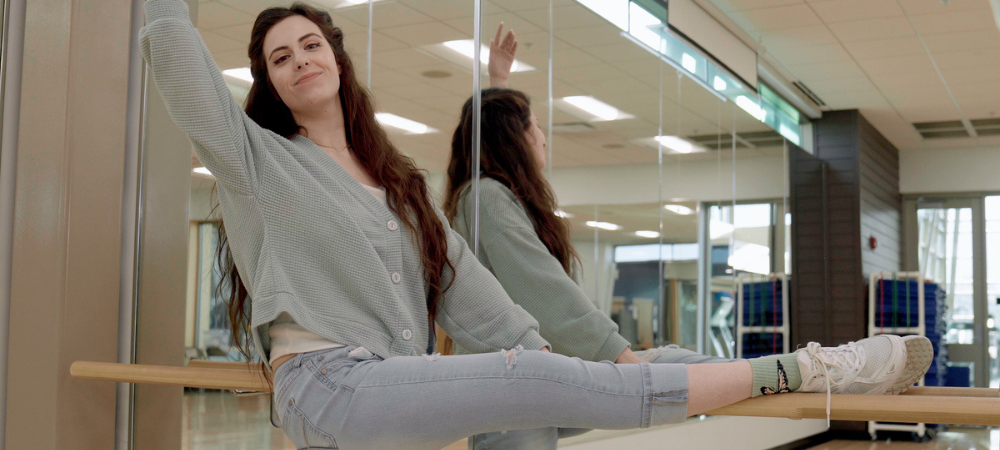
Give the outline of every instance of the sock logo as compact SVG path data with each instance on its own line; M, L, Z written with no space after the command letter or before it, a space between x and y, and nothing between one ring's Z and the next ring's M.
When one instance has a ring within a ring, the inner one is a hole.
M764 395L787 393L791 392L788 386L788 380L787 375L780 361L776 361L778 378L778 389L776 390L773 388L765 386L761 386L761 393Z

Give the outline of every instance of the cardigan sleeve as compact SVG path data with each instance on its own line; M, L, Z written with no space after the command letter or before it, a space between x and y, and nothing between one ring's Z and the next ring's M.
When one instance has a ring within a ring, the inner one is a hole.
M265 144L275 145L277 136L264 130L245 114L233 97L211 55L191 21L186 3L182 0L149 0L144 5L146 24L139 33L140 48L171 116L194 143L195 152L201 161L223 186L236 192L252 195L256 181L254 159L261 158Z
M449 257L455 272L447 271L443 281L447 287L437 315L437 322L448 335L452 337L459 346L472 352L481 353L512 348L518 345L530 350L537 350L550 345L538 334L538 322L522 308L513 303L500 284L487 269L480 264L461 236L449 227L445 226ZM442 223L447 224L447 219L439 213Z
M565 271L562 265L551 253L535 232L534 225L511 191L494 180L486 180L481 184L480 231L480 250L489 262L493 273L514 302L522 307L539 322L541 335L552 344L554 352L593 361L615 361L620 353L629 346L629 342L618 334L618 327L607 314L598 309L580 287Z

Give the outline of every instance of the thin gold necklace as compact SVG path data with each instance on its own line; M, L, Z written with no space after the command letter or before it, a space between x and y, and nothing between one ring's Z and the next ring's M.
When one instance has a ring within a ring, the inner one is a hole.
M320 147L332 149L338 151L345 151L351 149L350 145L348 145L344 147L335 147L322 144L315 141L313 141L316 145Z

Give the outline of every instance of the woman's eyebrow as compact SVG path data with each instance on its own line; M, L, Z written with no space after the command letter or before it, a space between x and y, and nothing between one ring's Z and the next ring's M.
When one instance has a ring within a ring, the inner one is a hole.
M298 42L301 42L308 38L308 37L313 36L320 37L319 35L314 32L312 32L305 35L304 35L298 39ZM288 47L286 46L281 46L276 48L269 54L268 59L270 59L273 55L276 52L283 49L288 49Z

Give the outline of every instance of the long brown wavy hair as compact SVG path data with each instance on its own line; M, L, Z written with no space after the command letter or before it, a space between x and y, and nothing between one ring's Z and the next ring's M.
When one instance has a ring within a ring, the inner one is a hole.
M369 93L358 82L352 62L344 47L343 31L334 25L331 16L326 12L302 3L296 3L288 7L276 7L265 10L259 14L252 29L248 53L251 63L250 69L254 79L245 104L246 114L262 127L290 139L301 130L289 109L279 97L269 78L263 48L264 37L274 25L289 17L302 16L316 24L331 47L341 72L339 95L343 110L347 142L362 166L374 180L386 189L387 205L414 234L414 240L419 244L427 292L426 303L430 325L428 352L432 352L435 345L434 325L439 300L447 286L443 285L443 275L446 268L454 273L454 267L448 259L445 229L431 202L423 172L417 169L414 161L397 150L375 119L375 110ZM247 302L248 292L238 272L222 225L219 229L218 261L223 275L219 288L220 293L227 301L233 341L247 359L251 360L250 306Z
M567 274L571 274L574 259L579 260L571 241L569 221L555 215L557 204L555 195L550 185L544 178L531 150L526 134L531 126L530 99L520 91L503 88L489 88L482 91L481 124L481 176L494 179L512 191L523 206L532 221L537 234L552 256L560 262ZM471 97L463 106L461 120L453 135L451 158L447 174L448 178L444 209L449 220L454 221L461 192L472 178L472 130L473 110Z

